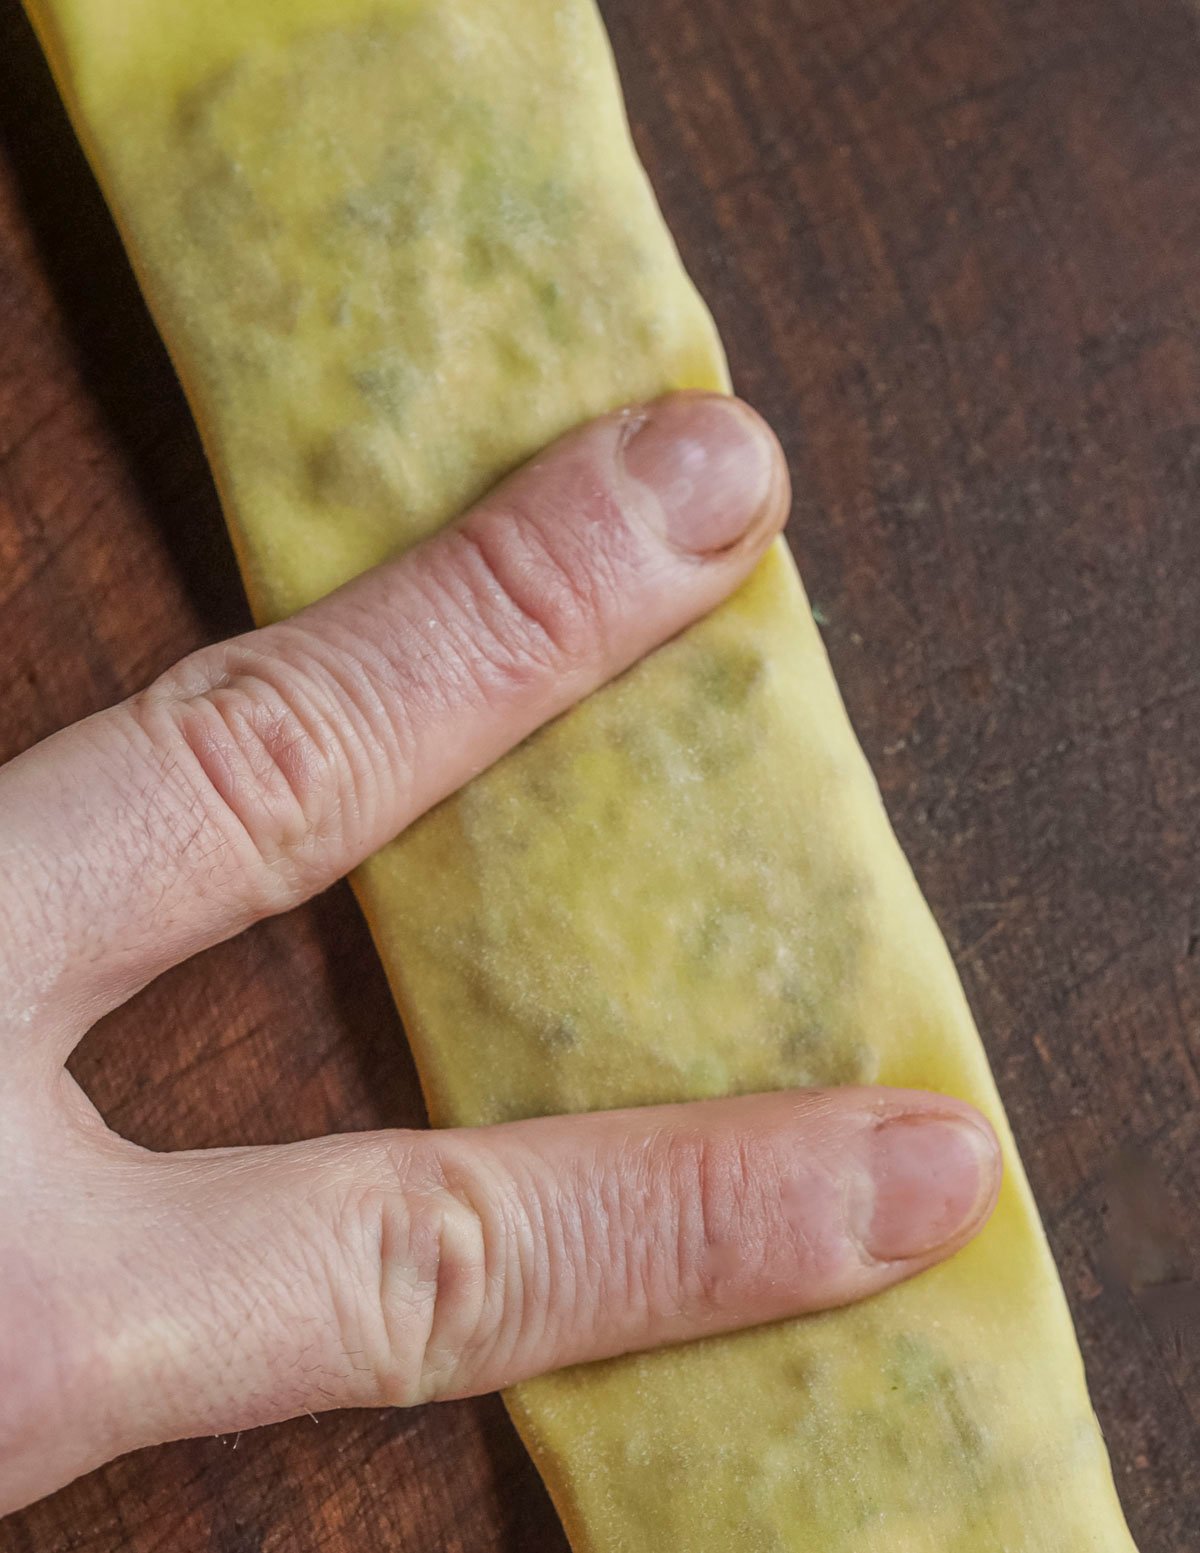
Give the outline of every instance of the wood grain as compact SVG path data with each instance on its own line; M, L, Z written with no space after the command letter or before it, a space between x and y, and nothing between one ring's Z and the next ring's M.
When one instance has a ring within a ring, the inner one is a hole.
M1200 1540L1200 894L1200 43L1195 12L1180 0L655 0L606 0L636 135L686 259L719 318L740 387L780 428L798 492L792 536L850 707L898 830L962 967L1067 1283L1124 1500L1142 1553L1195 1553ZM249 623L211 484L181 396L18 6L0 3L0 758L133 689L187 650ZM395 1413L328 1415L241 1437L180 1443L119 1461L0 1526L3 1553L190 1553L565 1550L552 1510L496 1400ZM175 971L91 1035L73 1066L113 1126L156 1148L267 1140L420 1120L421 1104L399 1024L349 892L342 888Z

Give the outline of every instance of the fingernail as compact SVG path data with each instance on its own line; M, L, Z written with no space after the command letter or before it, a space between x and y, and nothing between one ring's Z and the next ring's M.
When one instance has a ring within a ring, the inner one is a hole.
M937 1252L975 1228L992 1207L1001 1167L996 1143L983 1126L965 1118L912 1114L888 1119L876 1128L870 1142L869 1167L875 1191L862 1241L865 1251L877 1261L897 1262L922 1258Z
M683 394L653 403L624 447L625 470L653 493L667 539L678 549L696 555L712 554L733 546L760 523L780 522L784 481L781 458L766 425L748 407L733 398L712 394Z

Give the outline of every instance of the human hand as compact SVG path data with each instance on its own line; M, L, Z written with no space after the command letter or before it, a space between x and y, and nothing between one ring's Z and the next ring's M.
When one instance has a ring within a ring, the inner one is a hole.
M402 1404L491 1390L547 1369L841 1304L881 1290L959 1248L988 1217L999 1184L999 1154L986 1121L945 1097L876 1089L781 1094L464 1130L338 1136L285 1146L153 1154L111 1133L63 1066L87 1028L172 964L320 891L514 744L719 602L747 575L786 518L787 479L779 449L756 415L734 401L689 394L597 422L565 438L442 534L284 623L196 652L135 697L54 736L0 769L0 1512L15 1509L118 1453L173 1437L238 1429L327 1407Z

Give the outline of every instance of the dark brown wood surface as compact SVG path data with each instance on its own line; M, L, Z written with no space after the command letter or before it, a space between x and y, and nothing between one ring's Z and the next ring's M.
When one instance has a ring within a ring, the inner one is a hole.
M639 143L689 265L717 313L741 389L771 417L788 447L797 496L792 534L846 697L901 837L960 962L1064 1275L1123 1498L1142 1553L1195 1553L1200 1546L1200 388L1200 15L1184 0L609 0L605 5ZM185 406L18 6L0 3L0 759L139 686L188 649L249 624L217 504ZM4 1553L192 1553L565 1550L563 1534L498 1402L493 1399L384 1414L325 1415L241 1437L178 1443L120 1461L0 1525ZM155 1148L265 1141L421 1119L415 1076L365 929L344 886L168 975L86 1041L73 1067L114 1127Z

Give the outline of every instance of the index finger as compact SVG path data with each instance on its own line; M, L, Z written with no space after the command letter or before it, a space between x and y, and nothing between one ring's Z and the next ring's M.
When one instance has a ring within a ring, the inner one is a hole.
M566 437L538 462L514 475L453 527L285 622L205 650L175 667L142 694L47 740L0 771L0 852L6 932L0 944L10 1007L0 1010L0 1027L23 1041L33 1024L51 1024L57 1061L91 1023L173 963L330 884L512 746L719 602L747 575L787 515L787 475L778 444L749 407L720 396L687 393L601 420Z

